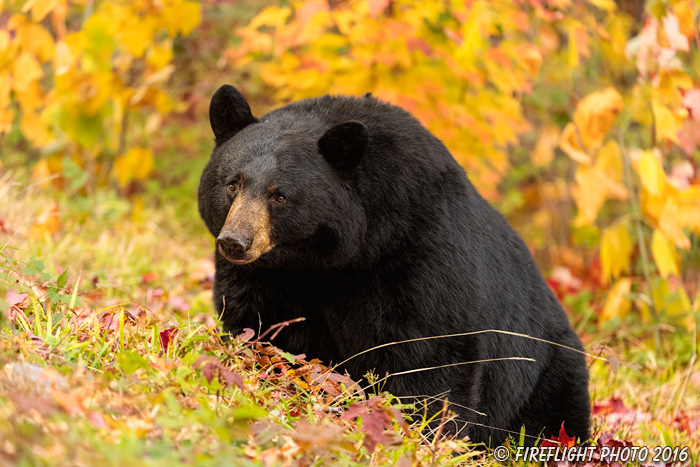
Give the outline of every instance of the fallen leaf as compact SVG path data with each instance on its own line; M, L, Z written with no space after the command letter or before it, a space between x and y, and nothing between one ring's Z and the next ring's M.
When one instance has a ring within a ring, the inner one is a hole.
M10 308L11 308L17 305L21 305L28 296L28 294L24 293L17 293L13 291L8 291L5 296L5 298Z
M160 331L160 339L161 345L164 351L167 352L171 343L172 343L179 330L176 326Z

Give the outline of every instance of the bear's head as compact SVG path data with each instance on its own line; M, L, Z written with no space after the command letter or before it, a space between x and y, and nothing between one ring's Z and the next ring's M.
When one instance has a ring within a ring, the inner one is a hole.
M366 153L369 145L369 130L362 122L346 121L331 125L312 113L297 112L293 114L273 112L259 119L254 117L246 100L236 88L225 84L214 94L210 107L210 121L216 140L216 147L202 175L198 192L199 210L202 218L215 238L218 253L234 265L289 267L340 267L358 257L367 223L362 204L352 187L352 174Z

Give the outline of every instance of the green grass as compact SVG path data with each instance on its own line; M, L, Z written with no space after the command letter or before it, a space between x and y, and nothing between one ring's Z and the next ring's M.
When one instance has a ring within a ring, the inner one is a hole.
M464 440L450 440L424 428L428 420L443 415L423 412L421 405L403 405L391 395L352 390L352 383L316 361L307 361L266 344L240 338L222 342L211 304L212 242L195 213L195 176L182 178L180 188L161 193L147 187L141 208L105 188L87 194L84 189L29 182L25 173L0 172L0 226L0 363L0 465L383 465L490 465L498 463ZM615 372L609 361L590 360L595 436L601 439L611 436L643 446L688 446L695 457L700 451L700 370L695 339L679 325L643 326L632 318L614 328L599 329L584 318L594 304L572 300L573 322L587 322L583 337L587 352L624 361ZM56 201L59 224L55 232L37 225L45 209ZM363 413L354 419L344 415L350 407Z

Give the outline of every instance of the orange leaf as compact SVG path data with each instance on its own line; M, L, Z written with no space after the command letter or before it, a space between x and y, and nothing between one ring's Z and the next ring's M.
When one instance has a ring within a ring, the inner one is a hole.
M573 123L569 123L562 132L559 139L559 146L570 158L583 165L589 165L592 160L585 150L580 147L579 139L576 127Z
M593 151L600 146L615 120L623 105L622 97L617 90L611 87L604 90L595 92L590 94L580 101L575 111L573 120L579 132L580 138L585 150Z
M43 208L37 219L31 228L30 235L35 238L40 238L46 236L50 236L57 232L60 227L59 211L58 206L58 202L54 200Z

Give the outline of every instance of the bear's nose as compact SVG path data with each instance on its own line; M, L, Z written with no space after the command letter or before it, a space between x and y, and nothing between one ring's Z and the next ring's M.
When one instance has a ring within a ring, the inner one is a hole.
M223 230L216 240L217 246L221 249L224 254L231 256L237 256L247 251L251 245L251 241L244 235L227 230Z

